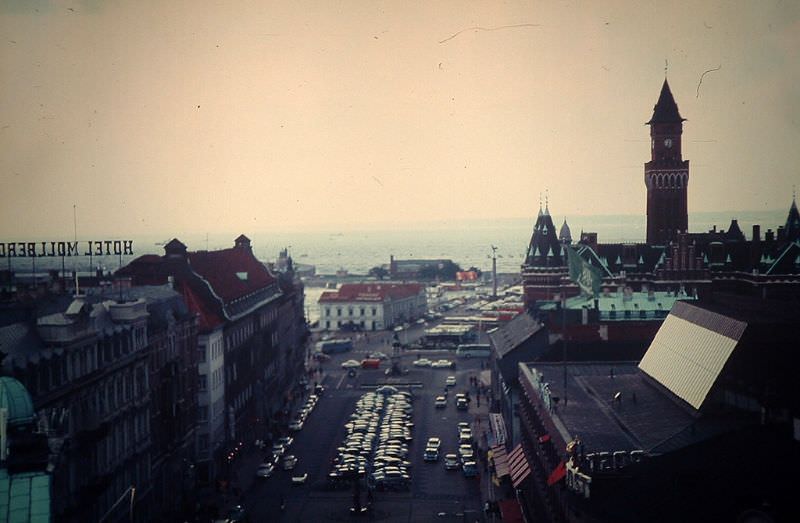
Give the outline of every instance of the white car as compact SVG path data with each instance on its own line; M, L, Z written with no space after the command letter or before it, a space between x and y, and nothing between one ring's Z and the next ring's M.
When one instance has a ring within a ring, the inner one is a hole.
M445 408L447 405L447 400L445 396L437 396L435 399L435 408Z
M270 463L262 463L258 468L256 472L256 476L260 478L269 478L272 474L274 470L274 466Z
M297 464L298 458L293 455L288 455L283 458L283 463L282 465L284 470L293 470Z
M445 468L447 470L455 470L459 468L459 462L457 454L446 454L444 462Z
M446 386L450 387L456 385L456 380L455 376L448 376L446 379Z
M432 363L431 366L433 368L451 368L453 363L449 360L444 359L440 359Z
M429 437L426 444L426 448L434 448L438 450L440 447L441 443L441 439L438 437Z
M288 426L289 430L295 431L299 431L303 428L304 422L300 419L296 419L291 422L290 422Z
M420 358L422 359L415 360L413 363L414 366L419 367L429 367L433 366L431 360L424 358Z
M341 367L346 369L351 368L357 368L361 367L361 363L358 361L354 360L350 360L344 361L341 365Z
M369 357L375 359L383 360L387 360L389 358L388 357L385 353L378 351L379 352L375 352L371 353Z

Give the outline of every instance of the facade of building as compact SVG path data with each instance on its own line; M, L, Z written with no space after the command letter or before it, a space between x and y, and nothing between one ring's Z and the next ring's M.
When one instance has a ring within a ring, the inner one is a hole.
M437 279L446 280L455 280L457 272L461 270L451 259L417 259L399 260L391 256L389 266L389 277L393 280L433 280Z
M264 438L286 402L286 387L303 356L306 332L303 311L302 287L290 272L276 278L253 254L249 239L243 235L237 238L232 249L190 252L177 238L166 244L164 256L147 255L136 259L116 273L129 278L134 286L170 282L182 295L191 311L198 315L198 341L196 354L198 362L197 389L198 393L197 464L196 476L199 481L210 481L225 475L225 457L237 441Z
M337 290L322 293L318 302L320 310L320 327L331 330L338 330L344 328L355 328L361 330L382 330L400 324L422 318L427 311L427 300L424 286L416 283L360 283L358 284L344 284Z
M146 508L151 484L150 394L148 364L147 309L145 300L122 302L111 300L91 300L79 296L63 311L41 316L34 322L17 323L2 328L4 360L3 373L15 377L31 392L36 409L50 430L64 441L61 458L53 473L53 515L57 521L99 520L132 485L141 488L136 504Z

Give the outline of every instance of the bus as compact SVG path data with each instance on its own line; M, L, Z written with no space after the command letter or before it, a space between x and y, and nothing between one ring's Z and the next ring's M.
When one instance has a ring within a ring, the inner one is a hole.
M319 341L316 346L317 351L327 354L342 353L351 350L353 347L353 343L351 339L333 339L335 340Z
M474 357L489 357L490 355L491 349L489 344L462 344L457 346L456 355L459 357L469 358Z

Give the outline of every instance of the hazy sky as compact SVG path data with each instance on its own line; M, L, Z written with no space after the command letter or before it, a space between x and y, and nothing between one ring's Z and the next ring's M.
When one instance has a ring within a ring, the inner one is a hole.
M571 2L357 1L277 2L65 1L5 0L0 8L0 171L3 198L0 210L0 237L38 236L71 238L73 205L77 206L81 236L145 233L240 232L338 226L397 227L420 221L536 216L540 192L548 188L553 215L644 213L643 163L649 159L648 121L663 81L665 58L669 63L669 81L684 118L684 157L690 160L689 211L788 209L793 184L800 184L800 2Z

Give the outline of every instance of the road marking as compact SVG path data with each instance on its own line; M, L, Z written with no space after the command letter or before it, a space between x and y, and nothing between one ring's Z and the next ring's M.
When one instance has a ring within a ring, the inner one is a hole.
M339 381L336 386L336 389L339 389L345 377L345 373L344 375L343 373Z

